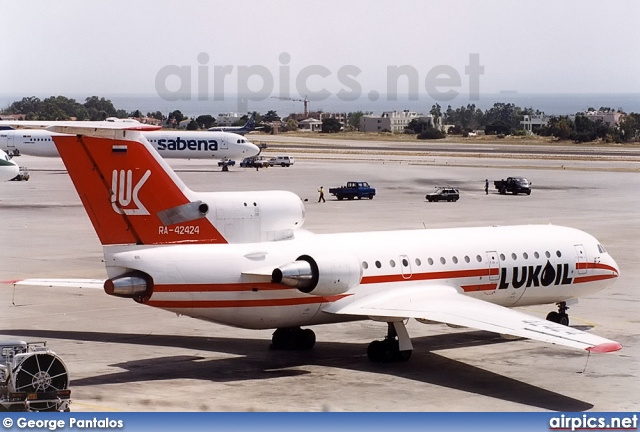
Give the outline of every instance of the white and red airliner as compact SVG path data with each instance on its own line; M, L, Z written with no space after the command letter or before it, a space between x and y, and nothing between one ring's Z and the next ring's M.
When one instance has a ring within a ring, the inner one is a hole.
M368 355L372 361L407 360L413 348L404 321L410 317L424 323L444 323L537 340L595 352L619 351L619 343L570 327L566 310L580 297L602 290L618 278L620 269L596 238L577 229L548 225L442 229L334 234L313 234L302 229L305 211L299 196L285 191L198 193L189 189L153 148L141 132L149 127L120 125L93 127L72 124L51 127L56 145L103 246L108 278L104 284L106 294L133 299L143 304L203 320L250 329L275 329L271 345L277 349L309 349L315 344L314 332L301 326L367 319L389 323L386 338L369 344ZM552 304L557 306L544 320L510 308L514 306Z

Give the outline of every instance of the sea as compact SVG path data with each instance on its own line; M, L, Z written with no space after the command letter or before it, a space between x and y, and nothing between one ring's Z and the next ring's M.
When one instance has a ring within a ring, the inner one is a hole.
M425 95L418 95L411 98L405 95L379 95L376 100L372 100L366 95L352 101L342 100L336 96L330 96L321 100L308 100L308 111L315 111L344 113L361 111L376 114L394 110L399 111L406 110L427 114L435 103L439 104L444 112L449 105L454 109L471 104L483 110L489 109L496 103L511 103L522 108L532 108L548 115L567 115L585 111L589 108L599 109L603 106L628 113L640 113L640 93L523 94L515 92L503 92L494 94L482 94L474 98L461 94L450 100L437 100ZM138 110L144 114L159 111L165 115L176 110L188 117L195 117L206 114L214 116L223 113L244 113L256 111L262 113L272 110L276 111L282 118L292 113L303 113L302 98L295 100L285 100L272 96L256 96L242 97L227 95L224 100L214 100L213 96L204 98L193 95L183 95L177 100L168 100L156 94L106 94L97 96L111 100L115 108L131 112ZM14 102L28 96L34 96L44 99L53 95L22 95L9 94L0 96L0 111ZM72 98L81 103L88 97L93 95L72 94L63 96Z

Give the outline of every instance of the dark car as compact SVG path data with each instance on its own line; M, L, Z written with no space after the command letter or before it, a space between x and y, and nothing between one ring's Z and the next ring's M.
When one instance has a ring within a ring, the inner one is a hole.
M452 202L450 201L456 202L459 198L459 192L456 188L452 188L440 187L442 188L437 188L435 192L430 194L426 194L426 198L429 202L438 201L447 201Z

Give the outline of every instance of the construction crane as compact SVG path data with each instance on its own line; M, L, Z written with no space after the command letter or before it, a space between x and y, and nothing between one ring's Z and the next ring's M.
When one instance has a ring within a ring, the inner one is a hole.
M288 97L272 97L272 98L280 100L284 100L302 102L304 103L304 115L305 119L308 118L308 103L309 101L306 95L305 95L304 99L296 99Z

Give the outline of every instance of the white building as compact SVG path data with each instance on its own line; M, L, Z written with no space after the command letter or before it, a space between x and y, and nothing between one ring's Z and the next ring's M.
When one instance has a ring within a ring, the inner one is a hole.
M411 121L415 119L420 119L430 121L434 125L434 120L431 114L424 115L419 113L407 110L399 111L394 110L389 112L384 112L379 116L363 116L360 120L360 132L381 132L385 131L395 133L403 133Z
M533 134L534 125L537 128L547 125L549 117L544 115L523 115L523 121L520 122L524 129L529 135Z
M231 113L219 113L216 119L216 126L231 126L243 116L237 113L229 112Z

